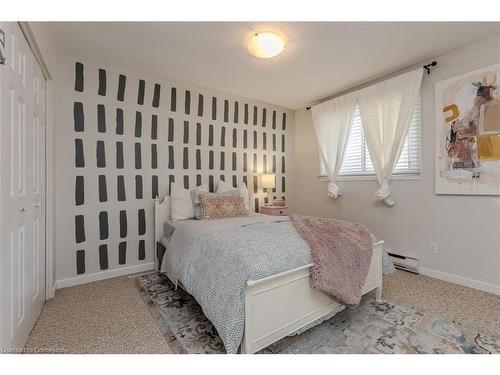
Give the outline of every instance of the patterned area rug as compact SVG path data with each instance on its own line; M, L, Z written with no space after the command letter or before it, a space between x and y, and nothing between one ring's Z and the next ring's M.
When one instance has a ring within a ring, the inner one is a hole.
M468 331L456 323L430 316L410 307L383 302L378 303L365 296L359 307L347 309L328 320L310 329L299 335L286 337L259 353L299 353L303 354L314 353L396 353L400 354L413 353L491 353L500 354L500 338L487 337ZM180 288L176 290L166 276L156 273L136 277L133 281L157 325L178 353L225 353L223 344L211 322L205 316L201 308L191 296Z

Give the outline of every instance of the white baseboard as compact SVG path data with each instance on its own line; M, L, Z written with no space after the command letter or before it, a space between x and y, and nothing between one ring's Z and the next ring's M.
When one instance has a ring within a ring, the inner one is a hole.
M57 281L54 281L49 293L48 294L46 297L46 301L47 300L51 299L55 297L55 293L57 286Z
M147 263L141 264L109 270L75 277L57 280L55 285L55 289L59 289L92 282L134 273L150 271L154 270L154 262Z
M464 286L498 295L500 295L500 286L492 284L487 283L473 279L463 277L423 267L419 267L419 273L426 276L457 284Z

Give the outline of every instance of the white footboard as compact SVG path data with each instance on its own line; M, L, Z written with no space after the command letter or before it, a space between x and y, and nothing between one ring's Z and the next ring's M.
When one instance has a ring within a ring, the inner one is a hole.
M255 281L248 281L245 299L245 331L241 346L241 353L254 353L288 335L329 314L338 310L341 304L320 291L310 287L310 264L296 269ZM376 297L379 301L382 293L382 240L375 244L371 264L363 290L363 294L377 288Z

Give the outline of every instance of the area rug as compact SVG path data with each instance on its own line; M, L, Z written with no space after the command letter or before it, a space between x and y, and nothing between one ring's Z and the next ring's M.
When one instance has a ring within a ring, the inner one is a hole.
M436 353L474 354L485 353L500 354L500 338L488 337L468 330L456 323L426 314L412 307L385 302L376 302L366 295L359 306L355 308L348 308L330 319L298 335L286 337L258 353L298 353L302 354L339 353L383 353L387 354ZM225 353L224 346L215 329L193 297L179 287L176 291L174 286L166 276L158 273L151 273L134 278L133 282L157 325L177 353Z

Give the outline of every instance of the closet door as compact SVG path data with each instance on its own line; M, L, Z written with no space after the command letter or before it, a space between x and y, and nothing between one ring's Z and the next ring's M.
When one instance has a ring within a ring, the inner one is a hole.
M23 346L41 311L45 298L45 82L42 72L17 23L0 23L0 52L5 59L4 64L0 64L0 214L0 346L4 348L18 348Z

